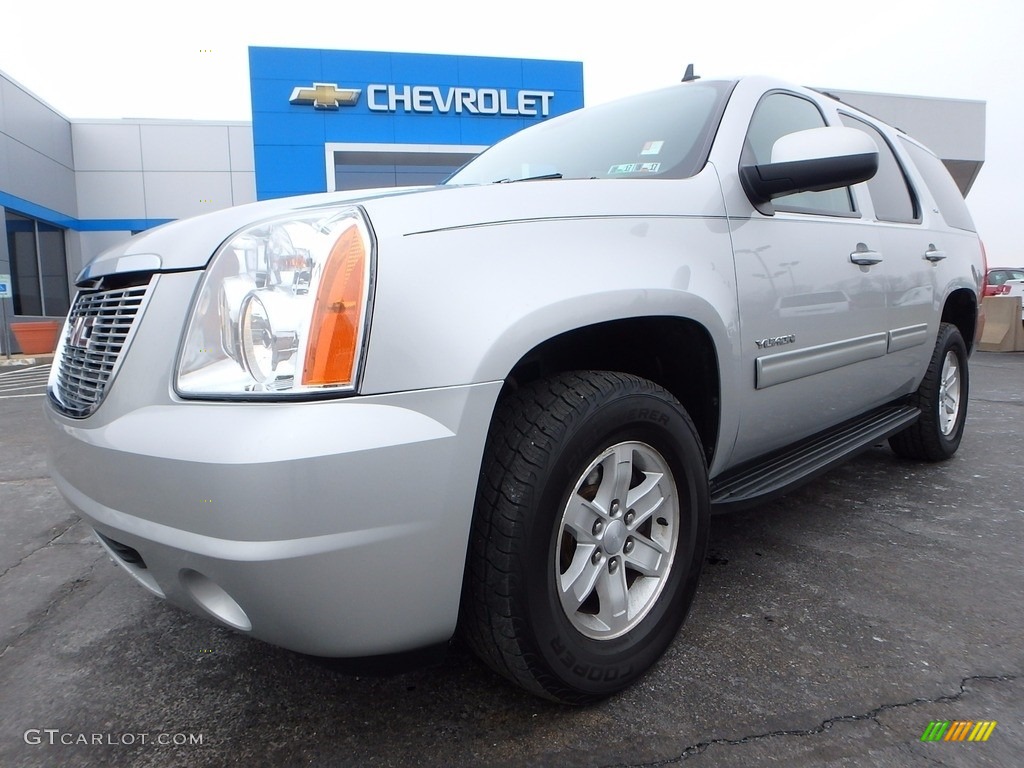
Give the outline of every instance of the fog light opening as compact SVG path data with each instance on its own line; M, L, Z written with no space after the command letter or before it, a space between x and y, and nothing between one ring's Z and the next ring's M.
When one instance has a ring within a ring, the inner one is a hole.
M94 534L112 561L117 565L123 568L144 587L158 597L164 599L165 595L153 576L141 555L136 549L107 537L94 529Z
M234 599L221 587L204 575L192 569L183 569L180 573L180 580L184 588L200 606L218 620L236 629L249 632L252 628L251 623L246 614Z

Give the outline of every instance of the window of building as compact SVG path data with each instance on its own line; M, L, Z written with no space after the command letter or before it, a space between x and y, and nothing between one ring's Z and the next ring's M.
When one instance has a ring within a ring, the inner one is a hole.
M796 95L782 92L773 92L764 96L756 107L748 129L741 162L745 165L770 163L774 143L783 136L803 130L827 126L825 120L815 103ZM775 198L772 202L776 210L834 215L849 215L855 212L849 187L822 191L796 193Z
M427 145L328 144L328 179L334 183L330 191L354 190L388 187L438 185L486 147L481 146Z
M919 210L915 199L906 179L906 174L884 136L873 126L859 119L841 112L839 117L845 126L854 128L863 132L873 139L879 150L879 166L875 176L868 180L867 185L877 219L881 221L911 223L920 221Z
M474 154L434 153L350 152L335 152L336 165L335 189L339 191L383 187L431 185L439 184L471 158Z
M53 225L7 210L6 217L6 229L14 298L14 311L16 315L65 316L69 309L68 278L64 230Z

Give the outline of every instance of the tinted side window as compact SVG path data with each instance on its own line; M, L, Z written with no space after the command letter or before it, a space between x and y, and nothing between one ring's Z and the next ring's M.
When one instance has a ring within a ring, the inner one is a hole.
M741 162L745 165L769 163L774 142L785 135L807 129L825 127L827 123L815 104L807 99L791 94L775 92L764 96L756 107L748 130ZM772 202L776 209L803 212L848 215L855 211L848 187L820 192L804 192L775 198Z
M923 177L939 208L940 213L949 226L968 231L977 232L963 197L952 178L940 159L928 151L909 141L902 140L914 164Z
M860 130L872 138L878 147L879 153L879 167L875 176L866 183L874 206L876 218L882 221L912 223L919 221L919 209L914 196L908 185L904 171L885 137L873 126L859 119L841 113L840 117L845 126Z

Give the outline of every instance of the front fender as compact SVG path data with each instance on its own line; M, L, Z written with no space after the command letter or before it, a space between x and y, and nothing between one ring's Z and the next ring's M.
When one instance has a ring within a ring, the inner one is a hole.
M733 353L738 329L734 267L725 217L631 216L623 217L586 217L505 223L381 239L376 293L362 392L372 393L503 380L526 352L556 335L597 323L646 316L672 316L693 319L707 329L725 366Z

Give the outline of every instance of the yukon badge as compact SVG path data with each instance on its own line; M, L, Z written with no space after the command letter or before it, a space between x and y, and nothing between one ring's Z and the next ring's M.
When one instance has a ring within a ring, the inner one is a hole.
M791 344L795 342L795 335L789 334L790 335L785 335L754 340L759 350L773 347Z

